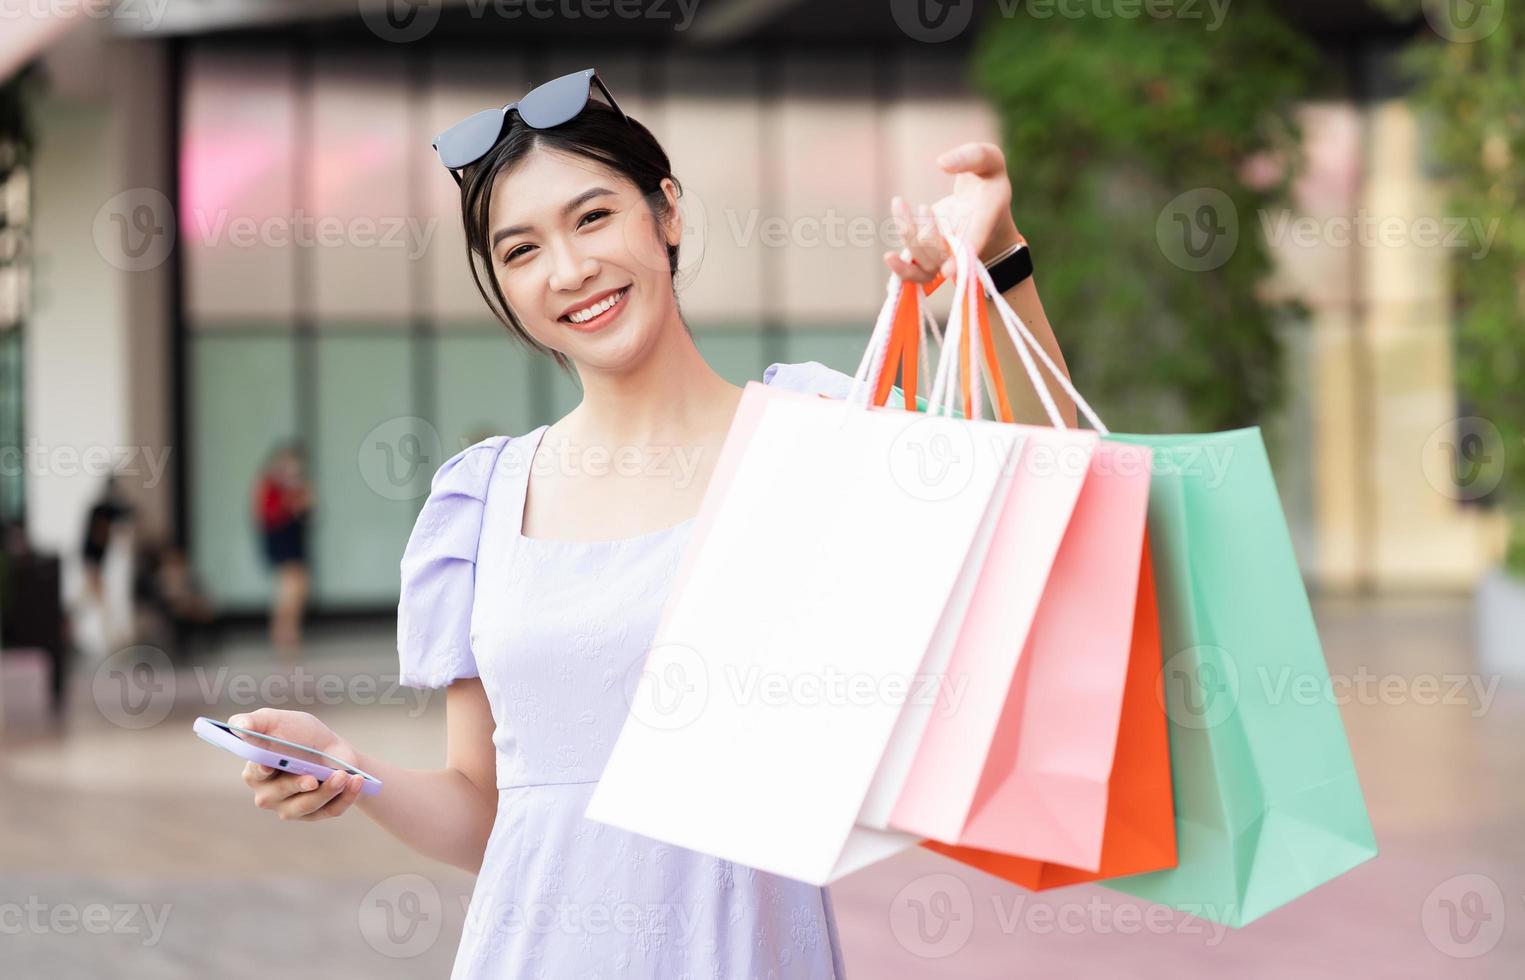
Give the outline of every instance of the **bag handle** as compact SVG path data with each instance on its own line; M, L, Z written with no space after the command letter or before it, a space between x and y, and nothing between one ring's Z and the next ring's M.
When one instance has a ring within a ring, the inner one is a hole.
M965 418L980 418L983 410L981 391L982 380L992 393L992 401L1000 421L1009 423L1014 421L1003 372L996 354L987 312L978 280L970 275L969 269L980 264L972 248L955 235L945 232L945 239L955 260L955 295L944 345L944 359L940 361L929 413L952 415L954 394L961 395ZM1056 410L1049 415L1056 427L1064 428L1063 422ZM955 394L952 374L956 363L958 367L958 390ZM980 346L980 357L972 355L974 345Z
M927 413L952 415L951 369L956 357L961 368L960 377L966 418L977 417L979 378L970 376L967 348L960 341L965 321L971 319L975 342L981 343L985 357L977 360L976 372L988 368L1002 421L1012 421L1011 410L989 328L988 315L982 299L989 295L1054 428L1068 429L1034 360L1034 353L1097 432L1106 436L1111 431L1038 342L1022 320L995 287L987 269L970 247L948 228L945 216L937 215L940 231L956 262L954 302L946 334L939 338L942 347ZM915 285L892 274L887 284L887 296L845 402L867 408L865 381L872 377L874 389L883 388L885 400L889 390L882 382L884 360L895 337L896 324L908 334L922 340L922 328L929 324L935 338L938 334L935 320L925 308L921 297L932 292L946 280L940 274L923 286L921 295L915 292ZM917 349L924 355L926 345L912 342L908 353L904 335L896 350L906 377L915 380ZM910 312L899 318L901 296L915 301L904 305L918 310L916 330L909 330ZM916 387L906 386L906 407L914 411ZM901 256L909 259L908 249Z
M1001 367L996 355L987 312L977 282L965 273L955 277L956 289L951 324L958 324L949 332L961 339L957 348L964 418L982 418L983 403L980 397L980 377L986 377L1000 422L1015 422ZM943 345L947 338L938 334L936 322L922 300L946 280L940 273L916 292L915 284L902 280L896 286L892 280L881 317L890 316L889 334L883 359L890 363L899 358L905 409L915 411L915 396L919 391L918 360L924 369L926 328L930 323L933 336ZM872 402L876 406L886 405L895 377L891 370L880 368ZM970 348L979 342L984 361L972 372ZM961 269L978 260L971 254L959 256ZM962 325L970 324L973 338L965 343ZM902 259L910 260L909 249L902 250ZM858 377L864 374L861 362ZM943 414L953 414L950 407ZM893 304L893 312L885 313Z
M1026 325L996 289L984 264L976 260L970 263L982 286L982 292L989 295L1023 361L1024 366L1045 408L1056 428L1067 428L1059 417L1049 390L1033 364L1032 354L1036 354L1038 358L1095 430L1103 436L1111 432L1094 410L1033 336Z
M886 370L886 362L898 359L906 410L915 411L919 388L918 369L925 366L923 328L931 321L933 334L937 335L936 325L921 299L941 284L941 278L920 286L891 273L886 285L886 296L845 402L862 408L885 405L896 377L894 369ZM901 255L909 259L908 249Z
M900 378L906 411L915 411L919 385L918 370L923 318L923 305L915 283L901 280L897 296L894 297L895 308L886 360L892 364L898 357ZM894 370L884 370L880 374L872 402L875 407L886 405L895 379Z

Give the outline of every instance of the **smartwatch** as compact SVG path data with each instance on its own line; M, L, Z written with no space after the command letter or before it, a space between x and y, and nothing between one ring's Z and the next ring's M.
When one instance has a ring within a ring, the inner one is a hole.
M1033 275L1034 269L1030 251L1025 240L1017 243L987 264L987 269L997 293L1003 293L1018 285Z

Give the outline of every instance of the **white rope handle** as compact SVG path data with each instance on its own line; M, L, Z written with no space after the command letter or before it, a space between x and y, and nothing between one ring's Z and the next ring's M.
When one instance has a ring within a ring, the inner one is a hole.
M917 388L928 373L927 328L941 349L925 414L954 415L960 352L968 332L971 360L977 367L970 376L972 419L982 418L982 381L993 394L995 387L983 354L977 304L989 295L1053 427L1068 429L1033 358L1034 353L1096 431L1105 436L1110 430L1037 341L1022 320L995 287L987 269L968 244L953 234L944 215L935 218L955 257L955 292L946 332L941 332L919 291L910 296L918 308L919 353L921 362ZM886 296L844 404L866 409L883 371L904 280L892 273L886 284ZM910 250L903 248L901 258L910 261Z
M984 267L971 247L945 226L942 231L953 253L956 268L953 307L946 332L929 414L935 409L946 415L952 416L956 385L952 381L962 346L965 323L970 323L971 358L980 365L978 372L971 372L971 411L975 418L981 417L978 378L990 378L984 361L978 326L978 307L972 304L983 302L985 293L980 284L988 282L988 274L978 279L974 270L984 273ZM1052 425L1060 430L1068 428L1056 406L1024 340L1007 325L1022 363ZM988 380L990 390L994 390L993 380Z
M1032 364L1029 349L1036 354L1060 386L1098 433L1105 435L1110 431L1085 399L1080 395L1071 382L1032 335L1025 324L996 289L984 264L976 261L973 266L993 302L1022 358L1030 378L1052 420L1057 418L1057 412L1054 408L1051 394ZM1061 421L1054 421L1055 428L1066 428Z
M895 369L885 363L894 323L898 315L905 280L892 273L887 281L885 301L882 305L867 347L855 372L853 383L843 404L866 409L882 377L882 371ZM921 379L927 376L927 328L941 343L941 336L934 317L924 300L919 284L914 284L908 300L916 305L917 325L920 341L918 348L921 369L918 374L917 390L909 393L913 400L920 396ZM901 259L910 262L911 256L909 248L902 248Z
M877 385L882 371L891 333L891 328L897 311L901 279L892 272L886 287L887 294L878 316L867 346L856 371L845 404L852 407L867 408L873 390Z
M972 364L972 368L969 373L970 407L970 418L980 421L983 417L983 404L982 373L978 366L983 359L983 346L984 339L980 329L979 307L975 305L983 301L977 289L966 290L968 306L965 315L969 334L968 349L965 355ZM978 263L978 259L972 248L966 242L964 246L966 251L966 265Z
M958 271L955 276L953 301L950 311L947 328L944 334L927 414L936 414L951 418L954 413L951 373L959 352L967 304L962 298L969 282L963 270L963 255L955 250L955 260Z

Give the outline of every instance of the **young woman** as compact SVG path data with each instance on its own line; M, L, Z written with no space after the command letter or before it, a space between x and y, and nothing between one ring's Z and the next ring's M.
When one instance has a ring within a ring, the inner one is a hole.
M592 70L547 83L513 106L476 115L441 136L435 145L459 182L466 235L480 291L514 337L577 371L584 399L563 418L523 435L486 438L441 465L403 556L398 641L404 683L447 688L447 762L441 770L406 770L371 756L307 713L261 708L232 722L317 747L383 779L382 794L359 798L359 781L338 773L325 782L248 765L244 775L257 805L290 820L327 820L358 808L418 851L478 874L455 964L455 977L842 977L842 959L829 892L585 820L582 813L628 710L624 683L643 661L667 589L741 393L703 361L682 318L673 286L682 227L678 182L653 134L623 113ZM957 180L952 200L970 214L965 236L989 259L1018 241L1002 154L990 144L967 144L939 158ZM925 226L910 237L910 264L887 252L888 268L918 282L953 267L939 236ZM850 378L812 362L770 366L764 382L840 396ZM1030 277L1004 294L1057 361L1060 355ZM1022 418L1043 419L1035 393L1011 386ZM999 353L1008 378L1023 377L1007 340ZM915 218L897 198L894 211L909 231ZM609 103L588 98L596 84Z

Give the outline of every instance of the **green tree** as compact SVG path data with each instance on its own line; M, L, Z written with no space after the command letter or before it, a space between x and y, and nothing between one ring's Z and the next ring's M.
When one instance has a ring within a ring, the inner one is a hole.
M1453 30L1442 7L1427 10L1429 23L1450 38L1425 30L1405 54L1404 63L1415 79L1411 99L1424 115L1429 151L1444 174L1448 214L1469 217L1466 247L1453 249L1455 348L1458 387L1472 412L1497 427L1499 444L1488 448L1486 479L1499 479L1495 497L1508 512L1511 532L1506 567L1514 576L1525 577L1525 207L1525 22L1525 10L1517 4L1502 4L1467 31ZM1383 5L1396 14L1413 16L1420 8L1414 0L1388 0Z
M1014 192L1014 215L1034 246L1043 294L1081 391L1095 393L1098 409L1129 430L1215 430L1263 423L1284 396L1283 359L1277 327L1301 307L1266 301L1258 290L1271 268L1259 214L1285 204L1300 155L1293 103L1314 85L1320 62L1311 46L1262 0L1239 0L1216 27L1198 17L1059 16L1053 6L1019 8L1013 16L987 19L972 60L974 83L998 110ZM1215 228L1225 233L1212 268L1193 267L1175 236L1209 234ZM1274 162L1269 181L1256 181L1249 172L1254 160ZM1201 4L1179 5L1177 14L1205 10Z

